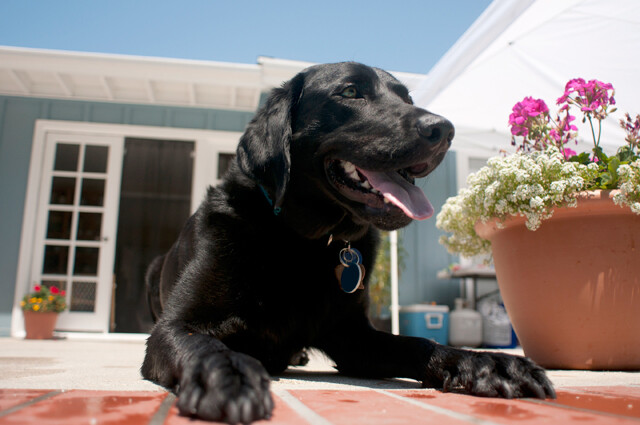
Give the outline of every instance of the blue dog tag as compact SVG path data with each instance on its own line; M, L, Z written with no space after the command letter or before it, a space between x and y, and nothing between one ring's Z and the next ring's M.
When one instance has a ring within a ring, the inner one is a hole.
M339 256L340 262L341 264L336 267L336 276L339 281L342 290L347 293L352 293L359 289L364 289L363 282L365 273L365 269L362 264L362 255L358 250L350 247L350 244L348 247L341 250Z
M362 280L362 271L358 264L353 264L348 267L343 267L340 278L340 284L343 291L347 293L352 293L356 291L360 285Z

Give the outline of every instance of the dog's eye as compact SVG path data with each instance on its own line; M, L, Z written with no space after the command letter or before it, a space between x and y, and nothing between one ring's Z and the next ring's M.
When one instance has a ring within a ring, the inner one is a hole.
M359 94L357 89L353 86L349 86L344 89L340 94L342 97L349 98L355 98L359 97Z

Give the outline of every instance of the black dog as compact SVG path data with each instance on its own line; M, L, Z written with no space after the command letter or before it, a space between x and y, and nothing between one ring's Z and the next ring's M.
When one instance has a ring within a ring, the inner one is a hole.
M407 89L387 72L353 62L310 67L273 92L240 139L236 159L220 187L210 189L204 202L189 221L169 253L155 260L146 275L152 309L159 318L148 341L142 376L177 392L180 413L206 419L245 423L269 417L274 406L269 392L270 375L284 371L299 351L314 346L334 360L340 373L368 377L406 377L421 381L424 387L459 389L478 396L554 398L554 391L543 370L526 358L458 350L419 338L393 335L375 330L367 318L368 302L365 276L363 290L353 290L359 283L362 269L372 270L378 239L377 229L392 230L430 216L434 211L422 192L413 185L414 178L428 175L443 159L455 132L449 121L412 105ZM352 277L340 274L349 268Z

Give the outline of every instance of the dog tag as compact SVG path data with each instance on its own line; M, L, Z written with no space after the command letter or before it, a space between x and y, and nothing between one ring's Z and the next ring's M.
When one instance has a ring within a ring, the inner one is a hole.
M363 281L365 274L365 269L362 264L362 256L357 249L353 249L349 246L341 250L339 256L340 262L341 264L337 266L335 271L342 290L347 293L352 293L359 289L364 289Z
M354 264L343 268L341 273L340 280L340 284L343 291L347 293L352 293L356 291L360 285L362 281L362 274L361 269L358 264Z

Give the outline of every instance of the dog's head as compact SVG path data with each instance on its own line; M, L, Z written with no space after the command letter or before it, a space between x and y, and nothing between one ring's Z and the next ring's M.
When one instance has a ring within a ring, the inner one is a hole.
M242 171L261 185L274 200L276 208L282 206L294 184L304 185L304 190L314 192L314 199L326 199L325 205L317 205L317 209L338 207L359 222L368 222L386 231L406 226L412 219L424 219L433 215L433 208L421 190L414 185L414 179L428 175L442 160L453 139L454 129L450 121L413 105L406 87L387 72L356 63L339 63L310 67L274 91L249 125L238 146L238 163Z

